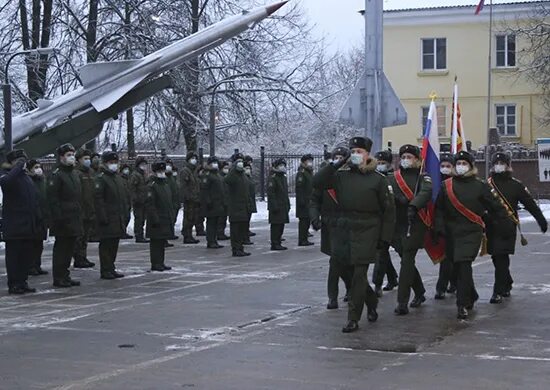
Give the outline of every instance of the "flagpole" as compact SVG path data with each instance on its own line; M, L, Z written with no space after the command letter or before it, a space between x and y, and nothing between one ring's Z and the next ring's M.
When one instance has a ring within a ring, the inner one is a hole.
M493 20L493 2L494 1L490 0L489 25L489 42L488 65L488 80L487 103L487 111L486 132L487 142L485 154L485 177L488 178L490 166L489 156L490 150L490 130L491 106L492 84L492 50L493 42L492 38Z

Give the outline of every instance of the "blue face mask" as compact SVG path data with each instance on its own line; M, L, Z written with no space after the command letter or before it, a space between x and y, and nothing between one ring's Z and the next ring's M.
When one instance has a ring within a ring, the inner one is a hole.
M363 160L363 156L361 154L357 153L353 153L350 158L350 162L354 165L358 166L362 164Z
M87 159L83 161L83 166L88 168L91 167L91 160Z

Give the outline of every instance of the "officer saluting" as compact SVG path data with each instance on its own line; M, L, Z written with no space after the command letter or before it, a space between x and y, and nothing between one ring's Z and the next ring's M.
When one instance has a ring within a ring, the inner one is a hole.
M341 212L337 219L337 227L346 237L345 242L349 245L348 252L354 268L351 291L351 296L348 306L348 324L341 330L345 333L357 331L363 308L366 302L368 311L368 320L372 322L376 321L378 317L376 310L378 299L369 284L367 271L370 264L375 262L377 249L388 248L391 240L395 222L393 197L387 179L376 171L376 160L370 157L372 142L369 138L355 137L350 142L351 156L347 163L339 162L322 168L314 177L314 187L319 190L335 189Z
M495 280L493 292L490 303L497 304L502 302L502 297L510 296L513 280L510 274L510 255L514 254L515 250L517 231L520 227L519 217L517 213L519 202L534 217L544 234L548 228L547 221L527 188L518 180L512 176L511 159L509 155L504 153L496 153L492 160L493 167L488 182L500 199L507 210L508 220L506 224L498 224L489 223L487 227L488 243L488 253L492 255L492 259L495 269ZM526 243L522 235L522 242Z

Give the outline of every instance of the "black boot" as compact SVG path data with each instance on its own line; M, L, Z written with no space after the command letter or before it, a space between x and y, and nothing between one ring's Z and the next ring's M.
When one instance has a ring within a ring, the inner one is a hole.
M376 308L368 308L367 314L367 318L369 322L376 322L378 318L378 314L376 310Z
M29 287L29 286L26 282L22 287L26 294L27 293L35 293L37 290L34 288Z
M280 251L287 250L288 248L283 246L279 244L274 244L276 245L271 245L271 250L274 251Z
M408 306L407 304L399 303L395 309L394 308L394 313L397 315L406 315L409 313Z
M356 331L359 329L358 322L353 320L350 320L342 330L343 333L351 333Z
M115 270L115 271L112 272L116 279L117 278L123 278L124 276L124 274L120 273L119 272Z
M184 237L183 242L185 244L198 244L200 241L192 237Z
M135 242L138 243L149 243L150 241L142 237L137 237L139 238L136 238Z
M250 253L245 252L241 250L233 250L232 255L234 257L243 257L250 256Z
M53 285L54 287L63 288L68 288L72 287L71 282L65 279L60 279L62 280L54 280Z
M434 297L435 300L441 300L445 299L445 292L441 291L436 291L436 293Z
M329 310L338 309L338 303L337 299L330 299L327 305L327 309Z
M250 237L256 236L256 233L255 233L251 231L250 230L248 234L249 236Z
M151 271L163 272L165 270L163 265L153 265L152 264Z
M426 301L426 299L424 295L419 295L421 296L415 296L413 300L411 301L410 306L412 308L416 308L420 307L422 303Z
M217 249L224 248L224 246L220 245L217 243L213 244L208 244L207 247L209 249Z
M101 279L109 280L113 280L117 278L116 277L112 272L105 272L100 275Z
M383 287L383 291L391 291L396 287L398 287L398 282L396 281L388 281L388 283Z
M37 268L33 267L28 270L28 275L31 276L36 276L40 275L40 273Z
M377 298L381 298L383 295L383 291L381 286L375 286L375 289L374 290L376 294L379 297Z
M163 265L163 269L166 270L170 270L173 268L170 266Z
M351 292L347 291L346 294L343 299L343 302L348 302L351 298Z
M297 245L300 246L312 246L315 244L309 241L304 241L302 242L301 242Z
M12 286L11 288L10 286L8 290L9 294L20 295L24 294L25 293L25 289L23 287L19 286Z
M502 303L503 299L501 295L494 293L491 298L490 301L491 304L498 304Z
M38 267L37 270L40 276L41 275L47 275L48 273L49 272L44 270L40 267Z
M462 320L466 320L468 317L468 311L466 308L462 306L463 307L458 307L457 315L457 319Z

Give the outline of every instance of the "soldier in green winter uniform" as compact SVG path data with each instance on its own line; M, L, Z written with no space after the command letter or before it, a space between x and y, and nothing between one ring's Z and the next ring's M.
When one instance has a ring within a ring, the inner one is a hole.
M59 166L51 175L48 182L47 197L50 206L51 226L51 233L56 239L53 247L52 262L53 286L64 288L81 285L79 281L71 279L69 269L77 238L83 234L82 206L82 189L79 177L74 168L76 163L75 150L71 144L64 144L57 149L57 154L59 158Z
M102 154L102 164L100 167L100 173L96 176L95 183L95 190L94 194L97 226L97 232L99 239L99 253L101 278L110 280L124 277L124 275L116 271L115 265L120 239L125 236L126 216L128 205L128 199L123 179L118 175L119 163L118 153L111 151L107 151Z
M313 178L314 188L322 191L330 189L335 190L340 209L340 213L336 222L336 231L343 235L338 250L344 256L348 258L354 268L351 290L351 297L348 303L348 322L342 330L345 334L359 330L358 325L365 303L368 311L368 320L373 323L379 317L376 310L378 299L368 282L368 265L375 263L377 250L389 247L395 223L394 203L390 185L385 177L376 171L376 160L370 157L372 142L369 138L355 137L350 142L351 156L346 164L342 161L323 167Z
M308 240L309 232L309 227L311 222L310 217L310 204L313 187L313 157L311 154L307 154L301 157L301 163L296 176L295 188L296 198L296 216L299 220L299 233L298 246L310 246L314 244Z
M90 167L94 176L100 173L101 157L98 153L95 152L91 154L91 163Z
M373 272L372 279L373 283L375 286L375 291L378 297L382 297L382 291L390 291L398 286L397 272L392 263L390 254L388 250L385 248L377 252L377 257ZM375 158L377 161L377 166L376 170L383 175L387 177L393 173L393 169L392 165L393 157L391 150L386 150L384 151L380 151L376 153ZM382 288L385 275L387 278L387 284Z
M415 264L415 258L418 251L423 245L427 226L418 213L427 206L432 196L432 182L429 176L421 173L420 151L418 147L413 145L404 145L399 149L400 163L400 169L387 178L393 189L396 209L396 222L392 245L401 257L401 265L400 270L396 314L401 315L407 315L411 289L415 292L415 296L409 306L413 308L419 307L425 300L425 289L421 277ZM403 178L405 186L412 196L411 200L400 185L399 176Z
M453 256L452 251L446 250L445 259L442 260L439 265L439 271L438 280L436 284L436 293L433 299L440 300L445 299L445 292L453 293L456 292L456 274L454 271L453 261L452 256ZM440 166L441 180L442 184L446 180L452 177L452 172L454 165L454 157L450 154L441 154L440 159ZM449 245L446 249L450 249Z
M229 237L225 234L225 230L227 225L227 214L228 216L227 203L225 209L225 214L219 218L218 223L217 239L220 241L229 240ZM223 180L228 173L229 173L231 166L230 162L226 161L222 161L224 162L219 162L219 169L220 175ZM224 186L223 188L224 192L224 196L227 200L227 187L224 181Z
M498 304L502 302L502 297L509 297L513 282L510 272L510 255L514 255L518 228L520 223L517 211L519 202L534 217L538 224L542 233L546 233L548 226L547 220L539 207L534 200L529 191L522 182L512 176L511 157L505 153L496 153L492 160L492 167L489 184L499 196L508 211L508 222L502 226L492 223L487 223L488 253L492 255L492 259L495 270L495 278L492 296L489 303Z
M27 163L28 174L32 180L36 189L39 206L40 216L37 220L40 224L37 224L37 234L29 251L29 267L28 274L34 276L47 274L49 273L41 268L41 259L44 246L44 242L47 238L47 234L49 219L49 211L46 193L47 187L42 168L40 163L36 160L29 160Z
M126 191L128 208L125 217L125 234L124 239L131 239L134 237L127 234L127 228L129 224L131 217L131 197L130 178L131 170L129 164L123 164L120 169L120 176L123 180L124 186Z
M186 157L186 160L179 176L184 212L184 217L182 229L183 241L186 244L195 244L200 242L199 240L193 237L192 232L193 227L197 222L199 218L198 214L200 213L200 183L197 172L198 156L195 152L189 152Z
M217 157L211 155L207 161L206 172L201 181L201 215L206 217L207 248L216 250L224 247L217 242L217 237L219 222L220 218L225 218L227 208L224 187L224 180L219 172L219 161Z
M151 270L161 272L172 268L165 265L165 244L167 240L174 236L174 217L173 196L169 185L167 179L165 162L154 162L152 166L153 175L148 186L146 205L147 219L146 235L150 240L150 252Z
M327 305L327 309L338 309L339 278L343 279L346 289L346 296L343 301L347 301L348 294L351 290L351 281L353 273L353 268L350 263L348 253L341 254L339 250L342 246L342 240L337 229L337 222L340 212L338 200L334 189L322 190L314 189L312 194L310 206L311 225L316 231L321 230L321 252L330 256L329 263L329 269L327 283L327 290L329 301ZM340 147L333 151L329 164L338 163L349 158L349 152L346 148Z
M134 234L136 243L147 243L150 242L144 238L144 228L146 216L145 213L145 203L147 192L147 160L143 157L137 157L135 164L136 169L131 173L129 182L130 188L130 192L134 217Z
M503 226L508 225L506 211L497 198L497 194L487 184L478 178L473 156L462 150L455 157L455 167L453 171L453 177L445 181L437 200L436 223L436 233L446 238L447 251L451 251L457 274L457 319L467 319L469 313L478 297L474 283L472 271L472 264L480 251L484 235L484 224L482 218L487 211L493 223ZM447 185L451 188L452 192L448 190Z
M174 165L171 159L165 160L166 166L166 179L170 189L172 196L172 203L174 210L174 219L173 224L175 225L181 204L181 195L179 187L178 176L178 170ZM170 240L175 240L180 238L174 234L172 237L169 237Z
M197 218L194 224L197 237L202 236L206 237L205 224L205 220L204 216L202 216L200 212L200 208L202 200L200 197L200 183L206 172L202 162L198 165L197 174L197 178L199 185L199 201L198 210L196 214Z
M274 161L272 165L272 170L270 174L267 191L271 242L271 250L279 251L288 249L282 245L282 236L284 232L285 224L289 223L290 202L288 192L288 185L286 173L286 161L281 158Z
M248 256L251 254L244 251L244 244L248 238L248 220L251 209L249 190L249 182L244 171L244 155L237 153L231 157L233 167L224 179L225 184L227 185L228 205L228 213L230 225L230 234L233 257L241 257Z
M82 211L83 233L77 238L73 255L75 268L87 268L94 267L96 264L88 260L87 255L87 248L92 232L95 232L95 222L94 200L93 196L94 192L94 178L95 174L91 167L91 162L92 151L85 149L79 149L76 153L77 162L75 171L79 177L81 186L82 201L81 206Z
M253 214L257 213L256 196L256 186L254 180L252 176L252 169L253 161L252 157L247 155L244 160L245 169L245 173L249 181L249 193L251 201L251 213L249 217L248 226L248 242L245 244L251 245L250 238L257 234L250 230L250 225Z

